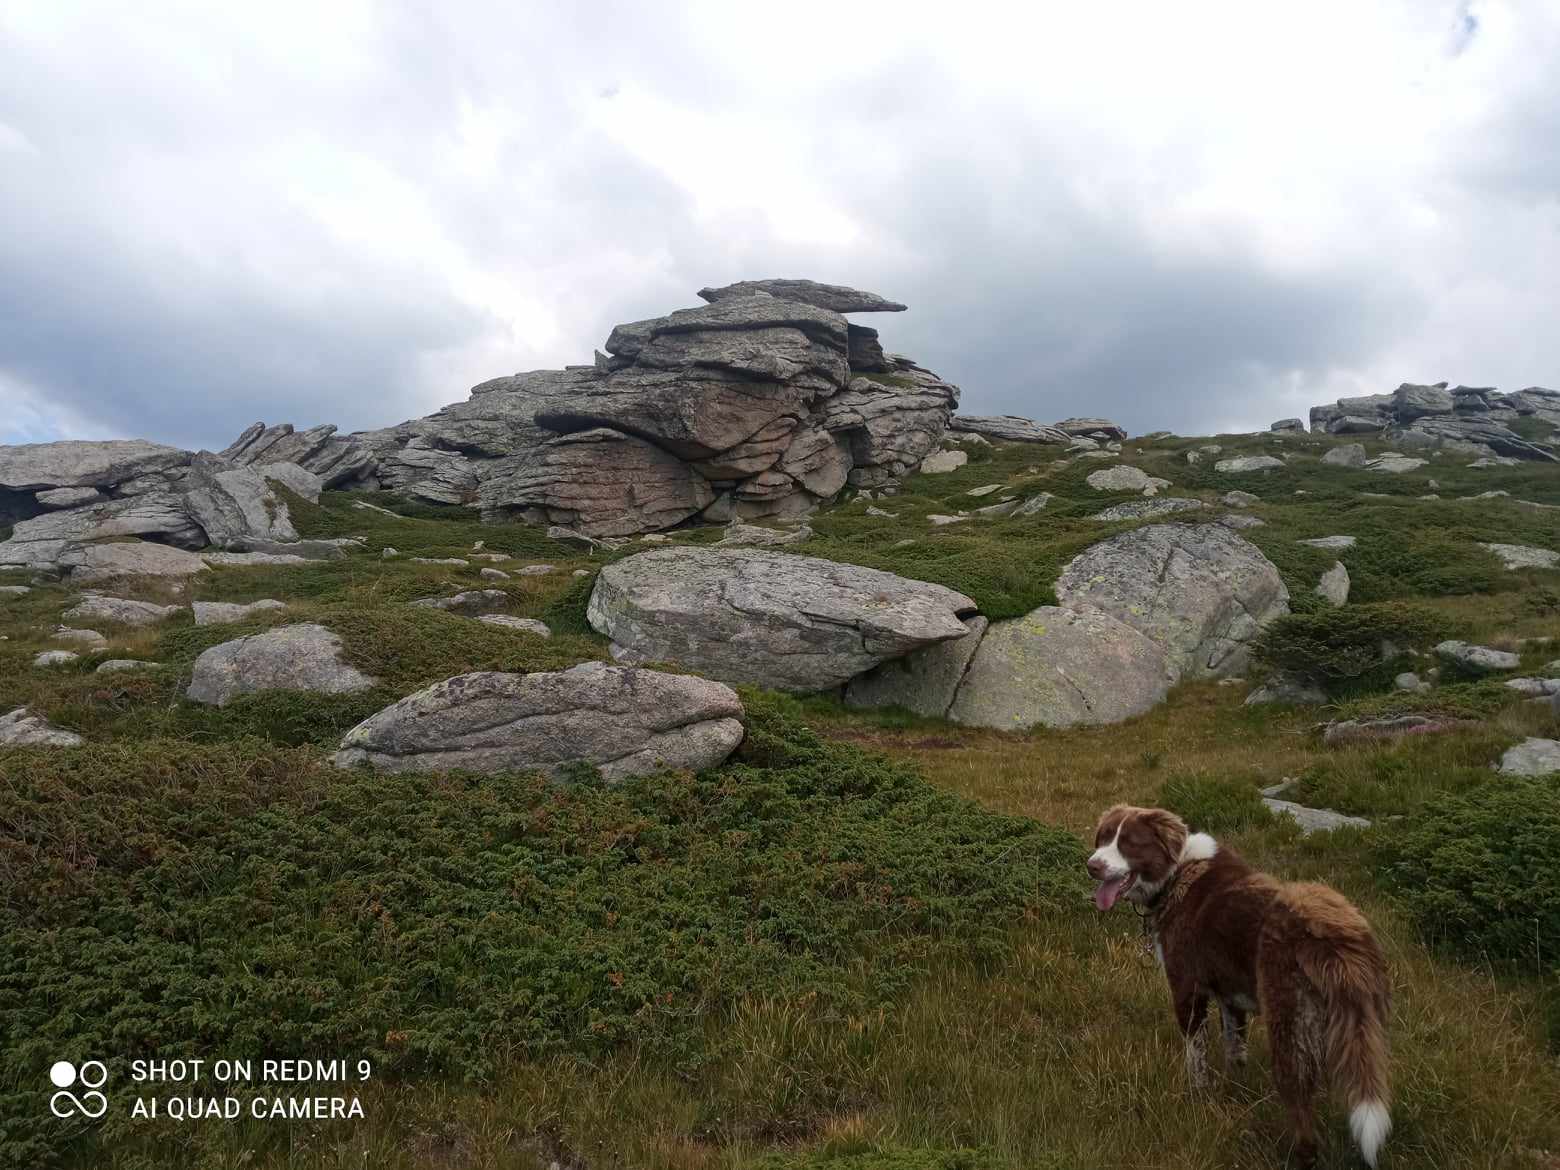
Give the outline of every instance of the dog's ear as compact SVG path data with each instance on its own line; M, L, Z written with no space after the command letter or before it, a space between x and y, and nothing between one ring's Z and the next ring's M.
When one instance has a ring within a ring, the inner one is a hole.
M1132 810L1130 806L1123 804L1116 804L1102 813L1097 823L1095 838L1096 845L1099 845L1113 837L1121 823Z
M1157 841L1166 853L1169 863L1173 865L1178 861L1189 834L1189 829L1185 822L1177 815L1164 809L1150 809L1143 812L1141 818L1153 833Z

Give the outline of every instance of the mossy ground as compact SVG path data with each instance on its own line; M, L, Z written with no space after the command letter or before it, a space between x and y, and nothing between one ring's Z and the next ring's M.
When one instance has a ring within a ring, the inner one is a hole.
M212 570L183 587L149 584L112 593L163 600L281 598L289 609L242 626L195 629L187 615L148 630L104 629L112 649L56 671L30 667L75 591L51 584L0 605L0 708L25 703L91 741L80 751L0 750L0 1000L6 1020L0 1140L27 1165L277 1167L756 1167L844 1170L1284 1166L1284 1128L1260 1047L1250 1074L1199 1095L1185 1086L1161 977L1126 914L1098 916L1077 888L1084 838L1101 808L1116 801L1169 804L1275 873L1331 882L1358 901L1380 931L1393 967L1396 1123L1383 1166L1553 1167L1560 1152L1560 991L1543 949L1465 947L1432 931L1391 847L1522 817L1524 804L1457 811L1501 791L1490 762L1525 735L1557 735L1554 718L1493 682L1448 681L1429 696L1395 694L1382 670L1355 675L1324 709L1243 708L1244 687L1186 683L1161 707L1123 726L1016 735L965 729L907 715L748 695L753 718L743 758L707 775L555 790L526 777L377 779L324 766L341 731L399 695L466 669L548 670L607 654L582 617L592 573L610 557L580 555L527 527L482 525L468 509L415 508L374 496L395 518L329 493L320 507L289 501L304 536L361 536L366 549L322 566ZM1560 573L1505 571L1480 541L1560 547L1560 514L1516 503L1560 504L1560 473L1549 467L1470 469L1447 455L1400 477L1320 465L1325 438L1227 436L1129 444L1125 460L1211 504L1234 487L1259 496L1246 534L1278 565L1302 612L1319 573L1341 558L1355 582L1352 599L1388 615L1406 602L1433 616L1401 649L1446 632L1522 650L1525 669L1560 657L1560 621ZM1089 518L1129 495L1093 492L1083 478L1109 461L1057 461L1053 448L981 448L954 474L913 477L896 497L839 504L811 520L817 536L792 550L871 565L962 589L998 618L1050 602L1055 573L1081 547L1128 526ZM48 1125L42 1062L75 1043L119 1061L141 1052L371 1057L378 1072L360 1091L368 1121ZM199 650L242 633L301 619L330 625L378 687L358 696L256 695L214 711L180 698ZM1467 720L1439 736L1325 749L1314 729L1324 718L1427 709ZM548 641L404 603L418 596L492 586L509 594L508 612L549 622ZM1305 838L1257 801L1257 788L1293 776L1291 798L1376 819L1375 829ZM558 571L492 583L470 567L412 565L409 556L464 556L475 543ZM1043 491L1057 497L1035 516L932 526L925 520ZM1275 449L1295 456L1285 471L1233 477L1212 471L1215 458ZM94 675L102 657L145 657L165 664L147 675ZM1331 1111L1323 1165L1352 1165L1337 1109ZM1338 554L1294 543L1334 533L1358 537ZM1436 898L1457 887L1454 855L1434 877ZM1212 441L1226 450L1189 465L1184 452ZM1496 488L1512 498L1460 500Z

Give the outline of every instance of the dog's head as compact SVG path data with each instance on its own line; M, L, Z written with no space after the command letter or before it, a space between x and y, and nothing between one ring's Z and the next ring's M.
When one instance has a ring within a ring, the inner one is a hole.
M1098 883L1093 900L1101 911L1109 911L1120 897L1141 904L1151 901L1184 862L1212 857L1217 845L1205 834L1190 834L1184 820L1167 810L1118 805L1107 810L1097 824L1094 849L1085 866Z

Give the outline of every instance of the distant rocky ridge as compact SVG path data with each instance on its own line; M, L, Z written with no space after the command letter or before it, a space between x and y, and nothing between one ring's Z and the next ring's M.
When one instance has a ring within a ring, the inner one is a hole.
M1533 417L1560 427L1560 391L1536 387L1503 394L1493 388L1464 386L1450 387L1444 382L1431 385L1403 383L1393 393L1339 399L1334 405L1317 405L1309 411L1311 431L1337 435L1377 434L1405 447L1440 448L1477 457L1502 457L1557 462L1553 447L1525 439L1506 425L1522 417ZM1293 430L1299 420L1282 420L1274 425L1274 430Z
M11 540L0 544L0 566L67 569L83 548L130 537L178 548L237 550L297 540L285 505L269 486L276 482L312 500L329 488L386 490L420 502L477 505L485 518L562 526L592 538L627 537L680 525L801 516L846 488L888 489L938 451L951 425L973 437L1063 444L1073 449L1118 448L1125 431L1105 419L1069 419L1051 427L1020 418L953 418L960 390L909 358L884 352L875 329L844 320L844 313L903 311L907 306L866 291L805 280L774 279L699 290L705 305L615 327L591 365L514 374L477 385L467 400L395 426L345 435L329 424L298 431L290 424L253 424L220 453L190 452L140 439L0 446L0 524L15 525Z

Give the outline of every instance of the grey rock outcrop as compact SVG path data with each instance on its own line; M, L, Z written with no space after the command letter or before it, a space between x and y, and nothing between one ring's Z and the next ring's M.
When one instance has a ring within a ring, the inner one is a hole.
M460 770L484 772L537 770L554 777L568 765L581 762L595 765L608 780L669 768L702 769L721 763L742 742L742 705L731 688L705 679L591 662L564 671L528 674L476 673L448 679L398 701L347 732L333 761L339 768L364 764L390 772Z
M463 591L448 597L432 597L415 600L407 604L415 607L430 608L470 615L498 612L508 604L509 598L505 591L494 589Z
M794 302L811 305L837 313L868 312L898 312L907 310L906 305L883 298L877 294L839 285L834 285L803 279L771 279L742 281L719 287L707 287L699 291L698 296L705 301L714 303L735 297L745 297L758 293Z
M1451 388L1445 382L1427 385L1404 383L1391 394L1338 399L1337 404L1311 408L1311 430L1334 434L1379 433L1402 445L1425 448L1438 447L1461 453L1554 462L1558 458L1550 445L1524 439L1505 424L1519 417L1532 414L1555 422L1560 416L1554 408L1560 401L1560 395L1535 387L1504 396L1493 388L1459 386Z
M1086 484L1097 491L1136 491L1146 496L1154 496L1160 488L1171 486L1168 480L1149 476L1139 468L1126 465L1119 465L1092 472L1086 478Z
M247 466L231 466L207 457L200 457L191 466L184 502L190 516L203 529L208 543L218 549L235 548L239 542L250 538L278 542L296 541L298 536L284 502L279 499L256 470Z
M62 618L78 621L109 621L136 627L148 626L172 617L181 612L181 606L165 606L143 601L94 595L89 595L76 605L64 612Z
M186 696L193 701L222 707L239 695L272 690L297 690L335 694L355 692L374 686L375 681L343 661L339 636L315 622L284 626L210 647L196 658Z
M1206 506L1202 501L1188 498L1170 497L1158 497L1149 499L1127 501L1108 508L1094 515L1093 519L1104 521L1118 521L1144 519L1162 515L1202 509Z
M1256 456L1241 456L1215 462L1214 471L1227 474L1238 474L1279 469L1285 466L1282 460L1272 456L1258 455Z
M952 431L977 434L995 441L1070 445L1074 436L1058 427L1045 425L1019 416L984 416L954 415L947 424Z
M31 492L69 487L111 488L136 479L188 465L190 453L176 448L143 440L113 440L108 441L66 441L0 447L0 489L19 492Z
M1371 822L1367 819L1339 813L1333 810L1311 808L1292 802L1271 797L1263 797L1263 804L1272 812L1289 817L1299 825L1302 836L1310 836L1318 832L1330 832L1340 828L1370 828Z
M1061 420L1055 424L1056 428L1075 438L1085 438L1098 443L1120 442L1128 438L1126 430L1109 419L1073 417Z
M1276 568L1257 548L1222 524L1168 524L1152 525L1119 534L1084 551L1066 566L1056 584L1056 595L1066 607L1093 606L1134 627L1165 648L1169 662L1182 676L1201 677L1240 673L1249 659L1245 643L1269 622L1288 612L1288 593Z
M25 707L15 709L0 717L0 745L16 747L42 746L53 747L80 747L86 742L80 735L55 726L43 717L32 713Z
M375 464L373 449L354 436L339 436L335 426L327 424L299 432L290 423L271 426L258 422L245 429L219 456L226 461L241 465L265 465L285 462L294 464L319 478L323 487L378 486L372 478Z
M1361 443L1342 444L1329 450L1321 458L1322 464L1351 468L1363 468L1367 461L1366 449Z
M1147 710L1162 700L1178 675L1161 646L1129 625L1094 609L1044 606L1014 620L990 624L971 659L947 714L952 721L967 725L1019 730L1035 726L1059 727L1117 722Z
M526 618L503 614L489 613L478 615L477 620L488 625L536 635L544 638L551 637L551 630L545 623L536 619Z
M832 689L880 663L927 645L962 637L968 632L961 619L974 613L974 601L948 588L857 566L765 550L680 547L647 551L609 565L598 574L586 614L593 627L613 640L615 657L629 663L673 662L726 682L748 683L804 693Z
M276 599L262 599L250 603L196 602L192 604L194 624L201 627L236 623L247 620L260 613L285 609L285 603Z
M1560 567L1560 552L1531 546L1497 543L1481 543L1481 547L1500 558L1504 567L1508 570L1516 570L1532 568L1549 569Z
M1503 753L1498 769L1502 774L1527 776L1540 776L1560 773L1560 740L1530 737Z
M1458 640L1446 640L1434 647L1436 655L1450 665L1466 673L1480 675L1515 669L1520 665L1520 656L1515 653L1471 644Z
M1323 573L1314 591L1333 607L1338 607L1346 604L1350 592L1351 582L1347 569L1341 562L1335 561L1333 565Z
M1269 430L1273 433L1306 433L1306 424L1302 419L1293 417L1279 420L1271 424Z
M283 461L255 465L255 469L264 481L281 484L308 502L318 503L324 486L323 478L295 463Z

